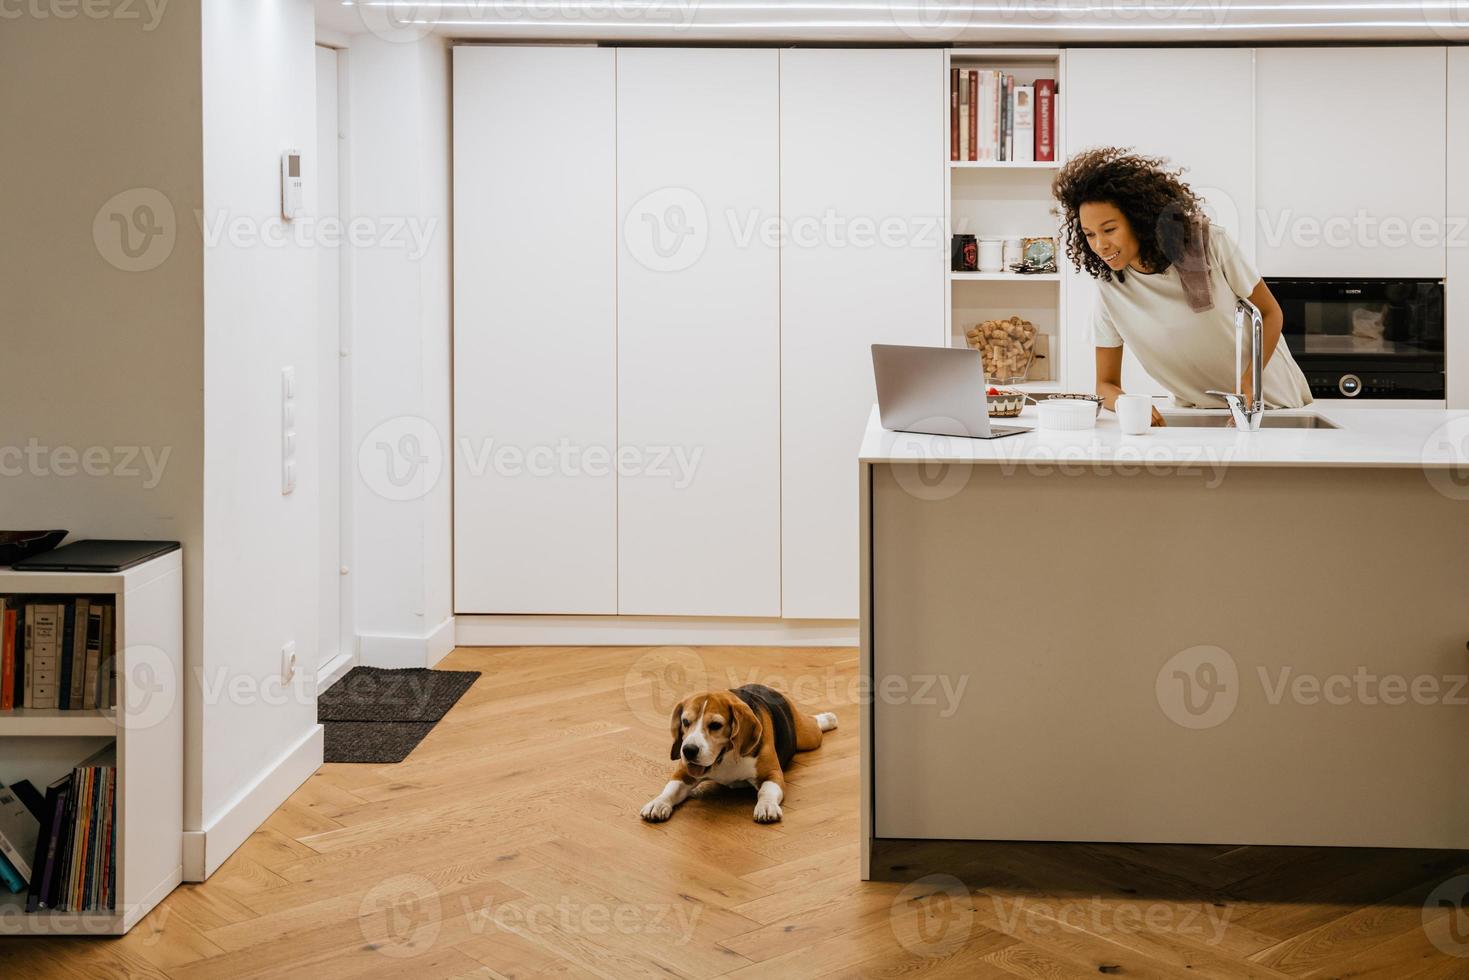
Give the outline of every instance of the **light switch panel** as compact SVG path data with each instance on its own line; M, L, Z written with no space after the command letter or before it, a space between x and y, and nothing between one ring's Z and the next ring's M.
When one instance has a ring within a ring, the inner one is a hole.
M288 495L294 491L296 484L296 432L295 377L293 367L287 366L282 369L281 398L281 451L282 457L281 482L281 494Z

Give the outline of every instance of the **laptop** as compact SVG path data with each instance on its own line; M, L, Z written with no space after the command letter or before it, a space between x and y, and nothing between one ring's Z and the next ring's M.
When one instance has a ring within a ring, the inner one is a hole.
M181 545L176 541L148 541L95 539L73 542L51 551L30 556L15 563L12 568L19 571L113 572L119 572L148 560L178 549Z
M985 391L987 387L981 353L974 349L873 344L871 349L882 426L887 430L987 439L999 438L1032 431L1030 427L991 425Z

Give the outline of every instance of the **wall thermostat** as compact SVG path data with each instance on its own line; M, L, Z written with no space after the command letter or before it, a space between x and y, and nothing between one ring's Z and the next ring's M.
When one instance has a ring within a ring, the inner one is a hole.
M281 154L281 212L284 219L291 222L302 214L303 183L301 153L295 149L288 149Z

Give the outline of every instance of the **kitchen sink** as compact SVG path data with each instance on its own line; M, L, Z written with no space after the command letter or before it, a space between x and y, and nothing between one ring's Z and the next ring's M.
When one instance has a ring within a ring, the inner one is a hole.
M1307 413L1287 413L1267 412L1261 423L1261 428L1333 429L1340 427L1319 414ZM1227 413L1178 413L1162 412L1163 418L1169 427L1201 427L1224 428L1229 426L1231 419Z

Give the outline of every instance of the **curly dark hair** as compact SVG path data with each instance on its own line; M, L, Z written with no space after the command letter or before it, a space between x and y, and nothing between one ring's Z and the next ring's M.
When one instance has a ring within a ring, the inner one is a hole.
M1054 212L1061 220L1066 254L1077 269L1085 271L1094 278L1110 281L1114 272L1088 247L1079 219L1079 208L1086 203L1110 203L1125 215L1139 244L1139 258L1151 273L1161 272L1183 259L1193 227L1203 220L1202 202L1179 177L1183 169L1172 169L1166 159L1139 155L1129 148L1099 147L1086 150L1070 159L1053 179L1052 194L1059 206Z

